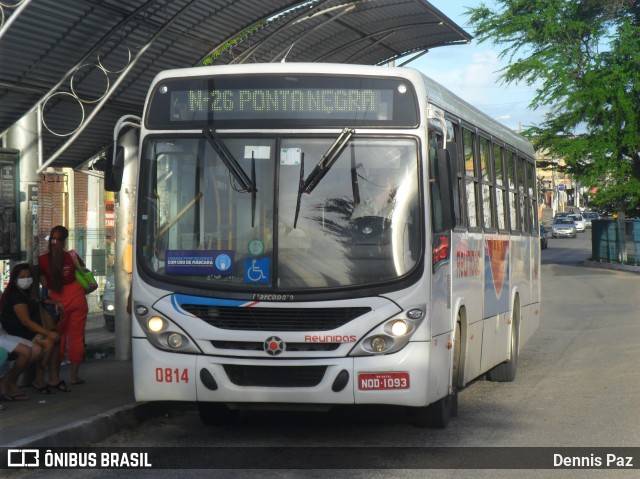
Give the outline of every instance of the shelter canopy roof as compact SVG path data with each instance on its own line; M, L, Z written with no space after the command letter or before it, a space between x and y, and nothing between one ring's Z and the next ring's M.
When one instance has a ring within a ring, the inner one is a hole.
M437 47L468 43L472 37L425 0L330 0L296 1L274 0L23 0L14 9L3 8L5 23L0 29L0 132L4 132L37 104L43 104L43 161L56 157L53 166L76 167L95 156L109 144L116 120L126 114L141 115L148 87L157 72L167 69L196 66L204 63L219 64L278 61L382 64Z

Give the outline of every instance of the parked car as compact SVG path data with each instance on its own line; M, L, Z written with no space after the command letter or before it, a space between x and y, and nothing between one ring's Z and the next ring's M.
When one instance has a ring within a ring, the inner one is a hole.
M585 211L582 216L585 222L586 229L587 228L591 228L592 226L592 221L594 220L598 220L600 219L600 215L596 212L590 211Z
M559 218L555 219L551 226L552 230L552 235L554 238L565 237L570 237L574 238L577 236L577 232L575 223L572 218L564 217Z
M115 280L114 276L109 276L106 281L102 297L102 303L105 329L111 332L115 332Z
M541 249L547 249L548 245L547 231L545 227L542 225L540 225L540 243Z
M576 231L579 232L584 232L586 228L586 225L584 220L581 214L576 213L572 213L567 216L573 219L576 226Z

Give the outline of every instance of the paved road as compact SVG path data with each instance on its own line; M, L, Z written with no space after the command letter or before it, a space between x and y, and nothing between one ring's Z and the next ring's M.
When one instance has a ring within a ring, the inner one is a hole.
M479 380L460 394L459 414L445 430L423 430L408 425L400 411L388 408L342 409L331 413L245 412L235 426L203 428L195 411L187 407L112 437L100 445L137 447L158 446L181 447L210 446L223 447L236 446L247 451L257 447L279 447L281 464L286 464L288 455L296 454L296 447L335 448L335 454L340 456L343 447L391 448L432 447L497 447L514 446L555 447L571 446L592 448L597 455L600 447L640 446L640 367L640 349L637 345L640 331L640 275L588 267L583 263L590 255L590 243L587 236L580 235L577 239L551 239L542 259L543 299L541 327L521 353L517 380L512 383L495 383ZM272 469L267 471L243 470L241 477L394 477L603 477L638 477L637 471L551 470L528 471L402 470L299 471ZM46 476L70 479L83 477L126 477L109 471L69 471L63 475L50 471ZM240 477L237 471L218 471L211 477ZM150 477L174 477L170 471L155 471ZM199 471L182 471L180 477L201 477ZM425 454L419 448L413 454Z

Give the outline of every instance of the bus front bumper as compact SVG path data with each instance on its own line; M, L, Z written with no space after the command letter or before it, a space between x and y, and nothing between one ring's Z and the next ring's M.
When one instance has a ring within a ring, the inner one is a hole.
M399 352L388 355L357 357L313 359L255 359L179 354L158 350L145 339L133 338L134 389L136 401L191 401L214 402L239 405L243 403L261 404L386 404L418 407L428 405L429 342L411 342Z

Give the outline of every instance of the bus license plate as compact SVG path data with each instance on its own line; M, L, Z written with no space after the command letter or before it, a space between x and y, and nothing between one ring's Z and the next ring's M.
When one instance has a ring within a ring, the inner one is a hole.
M358 376L358 380L359 390L365 391L370 390L386 390L409 389L410 384L409 377L409 373L405 372L395 372L393 373L360 373Z

